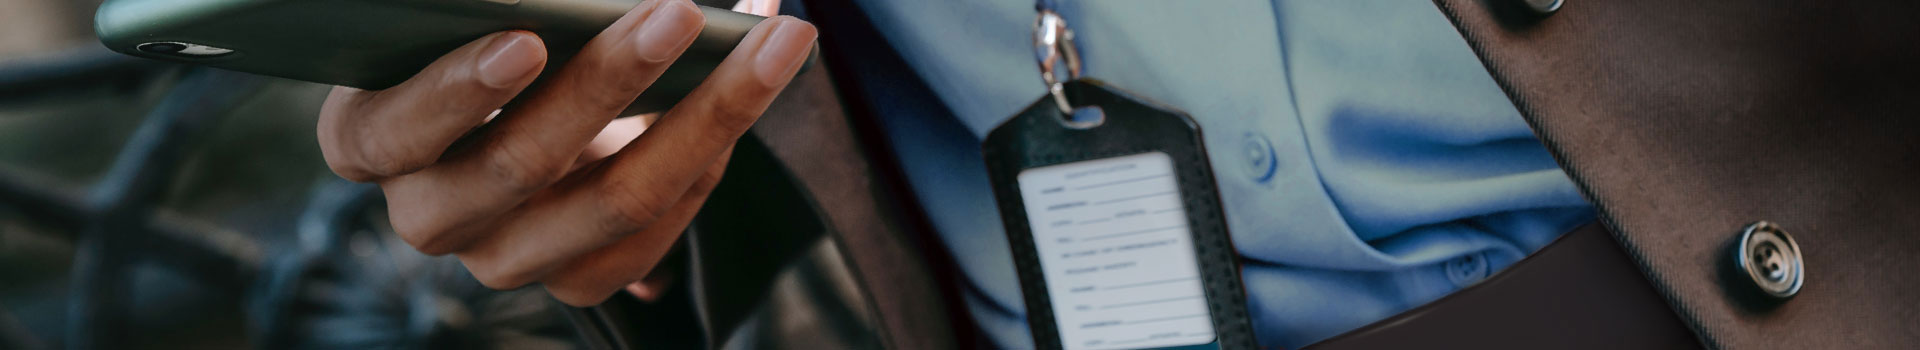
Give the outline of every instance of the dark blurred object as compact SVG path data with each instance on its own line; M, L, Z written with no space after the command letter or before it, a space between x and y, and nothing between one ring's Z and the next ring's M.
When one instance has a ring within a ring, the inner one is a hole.
M1499 349L1698 349L1701 345L1634 265L1601 224L1593 223L1579 227L1496 275L1467 288L1395 316L1306 347L1317 350L1372 349L1415 349L1441 344L1452 347Z
M657 267L654 273L668 272L681 276L661 300L647 303L622 293L603 305L575 310L575 323L585 327L589 343L598 349L701 348L732 349L882 349L866 297L845 260L834 233L817 205L780 161L754 136L747 136L736 146L724 177L685 236L676 256L686 259L683 265Z
M125 56L97 46L83 46L78 48L54 54L40 55L8 62L0 66L0 104L18 103L60 94L71 94L73 90L101 86L128 87L139 86L161 76L160 71L178 69L177 65Z
M319 188L299 224L297 244L281 254L275 254L252 296L249 311L255 323L255 347L266 349L361 349L368 348L463 349L576 349L575 332L565 319L562 308L537 287L495 292L480 285L452 256L430 257L416 252L391 231L377 186L340 181L331 182Z
M78 231L76 259L70 293L67 344L73 348L122 347L112 343L128 332L123 324L130 300L127 269L135 259L156 259L186 270L215 272L191 274L205 279L200 282L236 291L248 281L239 273L259 264L258 250L247 242L222 241L224 237L197 234L197 230L149 224L157 221L153 214L182 162L184 141L195 137L218 117L257 90L260 79L233 73L202 70L191 72L183 83L153 110L125 146L103 180L85 193L63 192L44 181L26 180L26 176L10 174L0 178L0 200L52 225ZM52 75L83 77L90 75L77 72L51 72ZM102 66L84 65L79 69L118 69L111 64ZM25 80L24 83L43 83L47 80Z
M1515 15L1496 8L1516 0L1437 0L1527 120L1594 205L1620 245L1707 347L1741 349L1914 348L1920 337L1920 225L1920 136L1920 39L1920 1L1749 1L1571 0L1550 16ZM1770 221L1794 237L1804 265L1804 287L1790 299L1754 303L1745 296L1753 279L1725 277L1731 245L1751 222Z

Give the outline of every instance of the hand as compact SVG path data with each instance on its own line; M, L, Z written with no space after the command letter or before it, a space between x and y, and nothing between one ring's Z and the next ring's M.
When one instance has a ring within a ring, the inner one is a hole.
M498 32L452 51L408 81L381 92L335 87L322 108L317 134L327 163L336 174L353 181L379 183L387 199L393 226L405 241L427 255L455 254L486 286L503 290L539 281L559 300L577 307L599 303L626 285L642 279L676 241L718 181L734 142L753 124L802 64L817 33L810 24L790 17L774 17L756 26L704 83L661 117L614 119L688 47L705 22L697 7L686 0L650 0L640 5L589 42L572 60L530 89L547 58L541 39L525 31ZM772 11L768 1L750 1L762 10Z

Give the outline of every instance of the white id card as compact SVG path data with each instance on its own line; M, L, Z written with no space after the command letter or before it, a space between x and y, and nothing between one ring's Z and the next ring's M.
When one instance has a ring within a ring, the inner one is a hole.
M1170 156L1160 151L1026 169L1017 178L1062 345L1068 349L1122 349L1167 347L1210 343L1216 340L1190 229Z

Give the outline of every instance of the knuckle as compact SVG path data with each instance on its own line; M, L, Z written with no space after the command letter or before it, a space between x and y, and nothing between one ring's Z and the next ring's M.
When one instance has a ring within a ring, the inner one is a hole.
M627 232L636 231L650 225L672 207L672 198L652 182L646 180L642 177L620 177L607 182L598 198L600 206L612 210L616 225L612 232Z
M597 115L604 114L624 108L635 101L640 91L644 90L648 86L642 85L646 82L638 82L633 79L612 79L620 81L620 86L612 89L600 89L580 90L591 92L583 94L584 103L582 107L592 109L585 111L580 111L575 115Z
M422 215L413 216L391 216L390 221L393 229L402 240L423 254L434 256L439 256L452 253L458 246L450 233L451 229L448 225Z
M611 296L616 290L608 290L604 288L597 288L575 285L568 283L563 284L547 283L546 288L554 298L570 306L577 307L588 307L599 304Z
M559 180L566 168L549 164L543 161L537 144L525 142L504 142L492 150L490 158L486 166L486 171L496 179L510 193L516 195L527 195L546 187Z
M713 122L721 129L727 130L736 134L744 131L753 125L765 111L765 104L754 101L743 101L732 99L716 99L713 107L714 117Z
M387 177L403 175L415 172L424 168L432 163L433 158L420 152L398 144L393 140L385 141L371 141L369 147L362 147L360 153L360 165L367 172L376 177Z
M330 170L341 177L354 182L366 182L376 180L375 176L357 166L358 160L348 154L355 153L355 149L349 141L351 137L340 131L344 122L336 113L328 112L333 103L329 101L329 108L323 108L322 115L316 126L316 135L323 159Z
M581 92L578 97L582 103L582 108L588 108L594 111L625 107L633 102L641 92L647 89L656 79L643 78L653 76L645 72L662 71L667 67L667 63L648 63L628 58L597 57L593 62L587 62L573 81L569 90Z
M717 166L701 174L701 177L696 180L691 191L698 191L702 193L706 193L711 191L718 186L724 175L724 164L715 164Z
M717 100L710 105L711 116L707 116L714 127L708 128L703 128L702 132L708 141L714 144L732 144L749 128L757 121L762 111L746 103L734 103L724 100Z
M377 130L366 122L355 125L340 125L341 121L323 120L318 125L323 153L331 170L350 180L362 182L412 173L431 165L439 153L423 149L418 145L414 145L394 134Z
M512 97L485 91L473 91L463 92L448 88L448 95L429 99L431 105L421 107L426 114L434 117L427 119L432 127L455 131L452 135L457 136L486 122L486 117L506 103ZM492 89L484 86L476 89Z
M462 260L476 280L490 289L503 290L515 289L531 283L532 279L527 271L509 268L478 259L471 259L463 257Z
M629 103L640 92L648 88L653 79L642 79L652 75L643 73L663 71L668 67L668 62L654 63L611 52L605 53L584 57L584 62L578 63L579 69L571 76L578 79L567 79L573 82L569 87L576 91L587 91L585 98L596 107Z
M359 168L349 165L350 162L336 160L337 155L330 153L323 149L323 159L325 157L328 168L334 173L340 177L349 181L360 183L365 183L377 180L377 177Z
M604 72L621 74L619 79L607 80L620 91L627 93L637 93L648 88L675 60L671 59L657 62L640 59L636 59L632 55L613 60L608 64L602 66Z
M336 86L329 91L322 104L318 116L323 123L329 120L337 121L346 117L348 111L359 109L369 95L365 91L341 86Z

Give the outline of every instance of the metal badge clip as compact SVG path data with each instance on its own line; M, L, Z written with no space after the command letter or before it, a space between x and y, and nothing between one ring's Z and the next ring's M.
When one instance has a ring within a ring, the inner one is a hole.
M1048 86L1048 92L1052 97L1063 116L1072 116L1074 109L1064 90L1064 82L1081 78L1081 63L1077 49L1073 41L1074 34L1065 21L1059 14L1049 9L1041 9L1034 25L1034 45L1042 80ZM1089 128L1099 125L1100 121L1074 121L1068 117L1067 124L1079 128ZM1064 72L1059 66L1065 63Z

